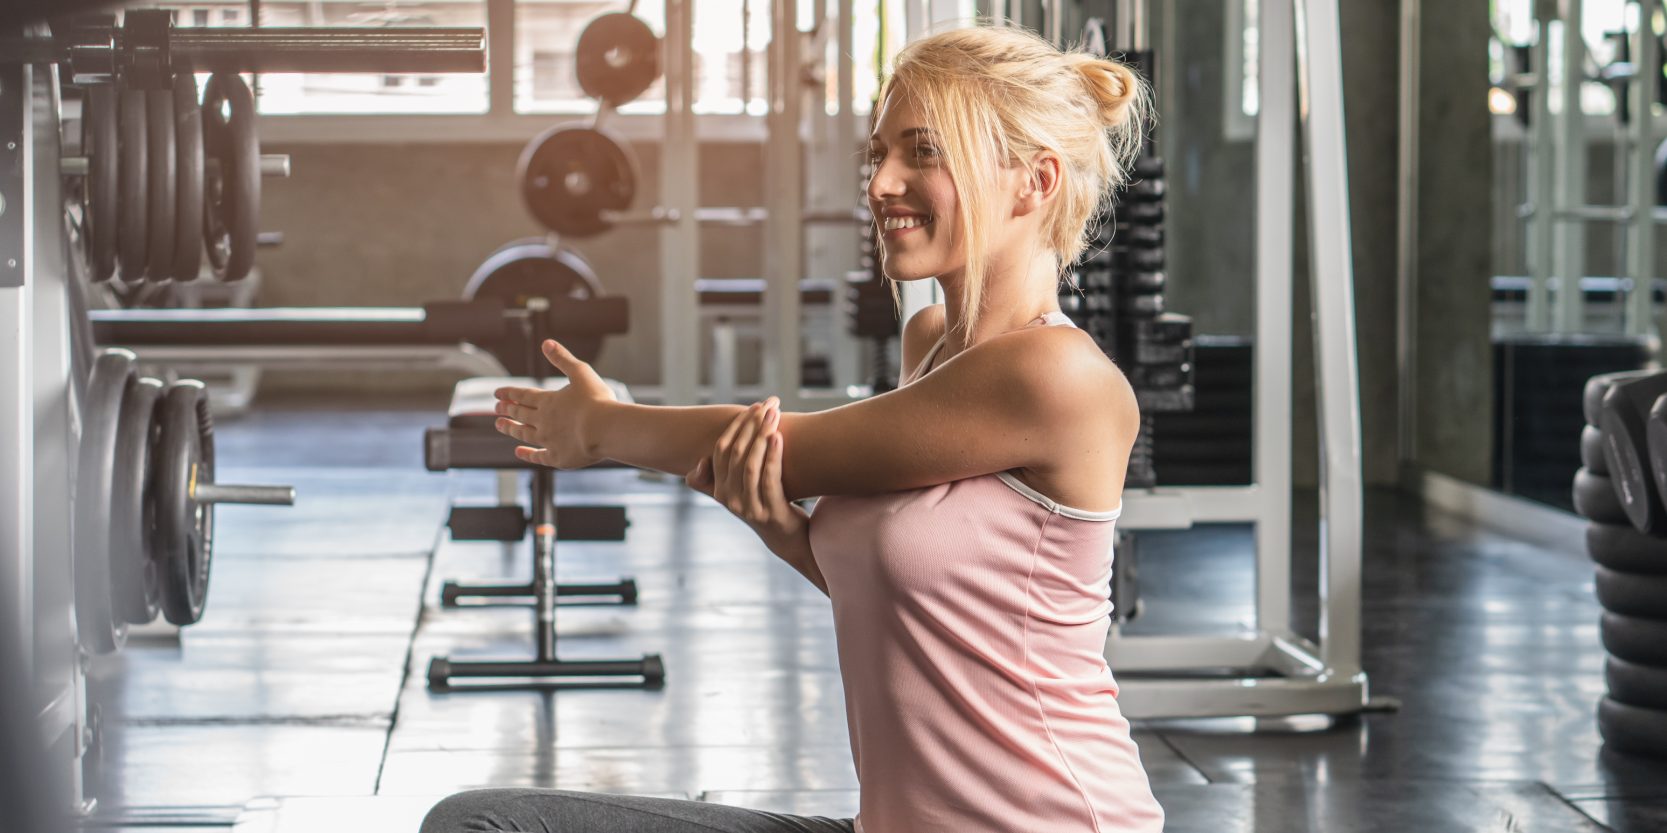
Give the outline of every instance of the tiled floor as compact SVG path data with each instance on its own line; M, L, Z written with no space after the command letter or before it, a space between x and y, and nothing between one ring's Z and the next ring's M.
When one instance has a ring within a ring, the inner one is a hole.
M208 616L177 642L139 642L95 667L92 688L103 708L106 741L98 781L103 813L169 830L168 823L229 824L252 799L280 798L241 813L246 830L406 829L433 797L471 785L538 786L669 795L811 814L850 815L856 802L828 601L754 541L738 521L678 484L611 470L561 476L562 496L627 504L632 525L627 543L562 543L559 566L563 580L634 575L642 592L639 606L562 607L560 652L573 658L663 654L669 673L664 690L428 693L423 676L430 655L524 657L530 650L530 613L517 607L439 610L439 580L525 573L525 552L444 541L438 533L449 497L491 495L487 475L431 475L420 468L420 428L439 420L439 402L418 409L291 401L217 427L222 480L293 482L300 496L293 509L229 508L220 510ZM1220 720L1136 724L1144 761L1174 831L1667 831L1667 766L1603 754L1592 714L1603 688L1590 569L1575 548L1537 546L1483 531L1387 491L1368 495L1364 641L1373 691L1400 699L1399 713L1367 715L1318 732L1310 721ZM1247 527L1142 535L1143 630L1229 628L1249 618L1250 540ZM1298 547L1312 552L1312 509L1298 509Z

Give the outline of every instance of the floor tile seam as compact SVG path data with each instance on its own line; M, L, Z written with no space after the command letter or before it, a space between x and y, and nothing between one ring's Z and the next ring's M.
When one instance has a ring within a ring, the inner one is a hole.
M1149 729L1163 744L1171 750L1182 763L1191 768L1208 784L1219 783L1194 761L1175 743L1168 737L1165 731L1154 729Z
M262 726L336 728L365 728L380 727L391 722L392 713L377 713L279 716L237 715L187 717L134 717L114 716L108 721L111 725L127 728L169 728Z
M417 643L429 608L427 602L429 589L435 575L436 558L441 542L446 538L447 528L445 524L441 524L435 533L423 579L420 583L415 615L408 632L404 663L399 684L396 690L394 706L388 723L372 789L373 794L380 793L382 779L393 742L394 734L398 727L400 710L410 681Z
M1565 796L1559 791L1544 782L1539 782L1548 794L1580 816L1587 819L1602 830L1614 832L1615 828L1605 824L1589 813L1576 802Z

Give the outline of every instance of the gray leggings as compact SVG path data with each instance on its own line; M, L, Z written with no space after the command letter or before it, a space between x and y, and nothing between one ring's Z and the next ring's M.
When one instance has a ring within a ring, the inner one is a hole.
M853 820L786 815L724 805L685 800L553 790L505 788L463 792L444 799L431 810L421 826L421 833L496 833L500 831L533 831L537 833L853 833Z

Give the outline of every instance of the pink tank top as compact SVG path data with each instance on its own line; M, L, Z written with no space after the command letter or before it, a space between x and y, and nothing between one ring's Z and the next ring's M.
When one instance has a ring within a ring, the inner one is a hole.
M1118 690L1102 653L1109 625L1109 591L1114 523L1120 511L1088 512L1060 505L1006 472L917 489L867 496L829 496L818 501L810 525L811 545L831 595L853 755L861 787L857 833L1160 832L1164 822L1115 697ZM1051 313L1034 323L1071 324L1062 313ZM941 339L920 365L929 370L943 343Z

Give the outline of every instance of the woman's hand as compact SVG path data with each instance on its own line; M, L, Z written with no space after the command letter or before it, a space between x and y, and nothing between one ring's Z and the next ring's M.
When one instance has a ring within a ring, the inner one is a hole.
M595 414L608 403L617 401L613 391L591 366L573 356L564 346L553 340L546 340L541 347L546 357L570 382L560 390L505 386L496 391L497 430L523 443L515 452L519 459L560 469L582 468L602 461L593 452L588 429Z
M778 427L780 419L779 400L773 397L764 402L753 405L734 419L719 439L710 457L701 460L687 478L689 486L711 496L748 524L772 550L792 563L799 558L808 559L808 513L786 499L781 482L783 443Z

